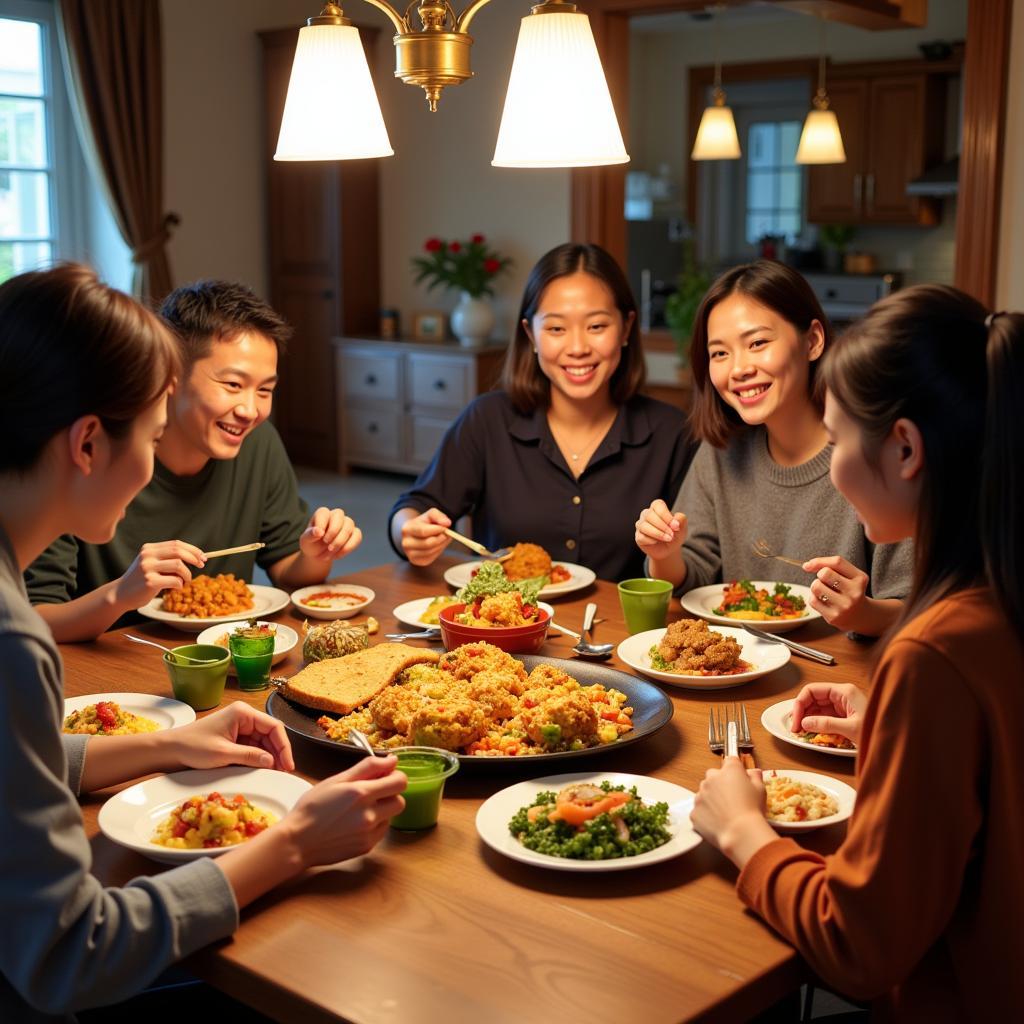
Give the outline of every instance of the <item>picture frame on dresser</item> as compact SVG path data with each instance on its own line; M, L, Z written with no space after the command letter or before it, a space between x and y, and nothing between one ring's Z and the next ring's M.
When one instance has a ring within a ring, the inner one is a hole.
M447 334L447 317L445 313L440 311L425 311L415 314L413 325L413 334L414 340L423 342L438 341L443 341Z

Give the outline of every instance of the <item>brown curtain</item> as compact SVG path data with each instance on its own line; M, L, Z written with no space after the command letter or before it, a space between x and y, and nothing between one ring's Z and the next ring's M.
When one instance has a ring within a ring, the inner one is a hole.
M171 290L172 282L165 246L179 217L163 210L163 123L160 0L60 0L58 22L61 47L81 139L87 155L106 189L116 223L131 252L134 264L133 291L140 298L156 303Z

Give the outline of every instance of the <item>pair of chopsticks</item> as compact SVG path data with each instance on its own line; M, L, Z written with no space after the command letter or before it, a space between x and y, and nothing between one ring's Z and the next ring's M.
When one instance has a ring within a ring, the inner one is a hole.
M208 552L203 552L207 561L214 558L235 554L258 550L266 546L264 542L257 542Z
M457 541L476 553L492 561L502 562L511 557L511 552L507 549L492 552L483 545L449 528L445 528L442 532L450 538Z

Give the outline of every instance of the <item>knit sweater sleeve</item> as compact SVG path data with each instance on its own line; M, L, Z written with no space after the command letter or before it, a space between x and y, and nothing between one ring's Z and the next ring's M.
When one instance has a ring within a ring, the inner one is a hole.
M716 512L719 477L716 451L704 442L696 454L673 506L673 512L684 512L687 517L687 537L682 550L682 556L687 568L686 580L677 593L718 582L721 577L721 552L719 526Z
M895 640L877 670L864 726L856 806L845 842L835 855L823 858L784 838L760 849L740 873L737 889L742 900L792 943L825 982L854 998L873 999L902 982L945 930L959 899L961 881L983 818L978 797L986 739L984 721L975 698L951 664L935 650L913 639Z

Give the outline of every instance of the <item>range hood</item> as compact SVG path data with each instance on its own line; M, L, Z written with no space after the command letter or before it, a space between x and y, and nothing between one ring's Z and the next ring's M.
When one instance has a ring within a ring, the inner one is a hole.
M958 191L959 156L955 156L941 164L934 166L907 185L906 189L907 195L920 196L934 196L939 197L956 195Z

